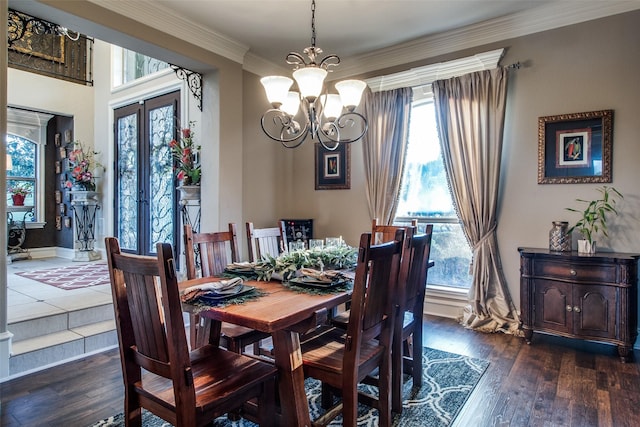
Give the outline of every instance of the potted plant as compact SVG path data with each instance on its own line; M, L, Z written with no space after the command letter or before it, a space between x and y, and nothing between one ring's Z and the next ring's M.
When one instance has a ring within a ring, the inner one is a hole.
M607 230L607 214L619 214L615 206L618 198L622 199L623 196L615 187L603 186L597 189L601 194L600 198L592 200L575 199L577 202L586 203L586 208L582 210L570 208L566 208L566 210L579 213L582 217L567 231L570 233L574 230L579 231L584 239L578 240L578 252L593 254L596 250L596 243L595 236L599 233L608 237Z
M12 201L14 206L24 206L24 201L26 197L31 191L31 186L27 184L18 184L8 189L11 195Z

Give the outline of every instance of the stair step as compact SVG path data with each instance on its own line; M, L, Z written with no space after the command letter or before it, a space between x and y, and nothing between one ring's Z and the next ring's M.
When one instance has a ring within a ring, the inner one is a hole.
M61 331L16 342L12 346L12 355L10 359L10 374L14 375L23 372L41 368L47 365L58 363L81 355L117 345L117 334L115 330L115 321L107 320L77 327L69 330Z
M23 341L80 327L106 321L113 322L114 316L113 305L110 303L70 311L62 313L53 314L13 323L10 323L8 329L14 334L13 343L17 343Z

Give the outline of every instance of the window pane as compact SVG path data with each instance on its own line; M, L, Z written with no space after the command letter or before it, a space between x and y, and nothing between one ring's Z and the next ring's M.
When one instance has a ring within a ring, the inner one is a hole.
M8 134L6 139L7 143L6 150L8 156L6 160L7 164L6 181L7 190L6 197L8 207L14 205L12 197L14 190L24 189L28 192L25 197L23 202L25 206L35 206L36 194L36 160L37 146L34 142L17 135ZM29 221L35 221L35 211L26 216L26 212L13 212L13 219L20 222L26 218Z
M424 231L424 224L430 223L434 224L430 257L434 264L428 274L428 284L461 288L468 288L471 283L469 268L472 256L471 250L463 233L456 214L447 181L438 138L433 102L424 102L414 105L412 111L408 145L402 186L396 216L394 223L398 225L408 225L414 218L419 220L419 231Z

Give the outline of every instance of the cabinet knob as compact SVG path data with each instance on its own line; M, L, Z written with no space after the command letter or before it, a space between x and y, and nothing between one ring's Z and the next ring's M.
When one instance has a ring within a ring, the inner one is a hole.
M581 310L578 306L575 306L573 309L573 311L578 313L582 311Z
M566 311L571 312L572 310L572 306L568 305L566 305Z
M570 274L573 276L576 276L577 274L576 270L572 270L574 269L570 270Z

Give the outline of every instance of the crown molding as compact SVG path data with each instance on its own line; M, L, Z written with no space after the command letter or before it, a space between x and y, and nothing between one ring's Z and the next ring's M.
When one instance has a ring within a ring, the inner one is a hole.
M351 57L341 63L339 68L333 71L332 80L404 64L457 51L562 27L635 10L640 9L640 1L608 1L606 2L588 2L580 3L580 8L575 8L575 2L556 2L533 9L497 18L480 23L427 37L416 39L409 42Z
M182 16L150 0L125 1L115 0L87 0L115 13L134 18L137 21L148 26L167 33L236 62L242 64L249 47L231 38L216 32L205 26L200 25L186 19ZM171 31L167 31L169 27Z

